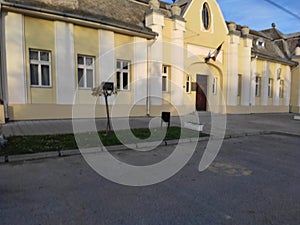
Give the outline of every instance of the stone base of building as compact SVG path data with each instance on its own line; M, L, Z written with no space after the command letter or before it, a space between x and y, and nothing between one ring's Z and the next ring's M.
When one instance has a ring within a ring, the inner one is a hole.
M61 119L84 118L106 118L106 109L105 105L74 105L40 104L21 104L19 105L8 105L8 116L10 121L29 120L42 120ZM171 116L176 116L189 114L195 112L195 106L181 106L175 107L170 104L167 104L152 106L148 109L146 105L136 105L132 107L124 104L125 105L119 105L109 106L110 115L113 117L133 117L150 116L154 117L156 116L160 117L162 112L166 111L171 113ZM288 113L290 110L289 106L226 106L226 113L231 114L240 114L263 113ZM3 105L0 105L0 123L5 123L4 109ZM291 109L293 113L300 113L300 107L292 107ZM218 113L224 113L224 107L214 107L219 110Z
M291 112L294 113L300 114L300 106L292 106L291 108Z
M87 104L75 105L68 105L46 104L20 104L16 105L9 105L8 108L9 121L30 120L42 120L61 119L84 118L106 118L106 109L105 105L91 105ZM146 105L138 105L132 106L123 104L125 105L117 105L109 106L109 109L111 117L129 117L152 116L161 116L161 113L165 111L170 112L172 116L185 115L194 112L194 106L189 107L185 106L174 107L170 104L159 105L155 106L150 106L149 111ZM4 113L4 109L0 107L0 122L5 123ZM1 114L3 118L1 121Z
M250 106L227 106L227 113L230 114L243 114L260 113L288 113L289 111L289 106Z
M5 122L5 118L4 105L0 105L0 124L6 123Z

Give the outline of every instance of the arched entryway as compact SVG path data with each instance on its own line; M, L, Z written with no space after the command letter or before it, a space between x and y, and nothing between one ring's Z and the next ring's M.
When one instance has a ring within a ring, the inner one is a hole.
M219 112L220 107L222 100L222 88L223 80L222 71L219 66L213 64L200 62L192 62L188 67L186 71L191 79L191 87L192 85L191 95L195 104L195 111L204 111Z

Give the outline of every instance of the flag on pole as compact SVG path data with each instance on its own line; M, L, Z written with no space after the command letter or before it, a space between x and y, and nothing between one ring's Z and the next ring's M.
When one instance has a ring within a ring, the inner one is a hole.
M218 49L216 49L211 53L210 51L207 57L206 56L205 61L206 63L209 62L210 58L211 59L214 61L216 61L216 59L221 50L222 46L224 42L223 42L216 48Z

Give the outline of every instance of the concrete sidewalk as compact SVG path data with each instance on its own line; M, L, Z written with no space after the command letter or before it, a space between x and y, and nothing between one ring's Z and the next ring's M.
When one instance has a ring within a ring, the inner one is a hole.
M226 135L237 135L264 132L279 132L300 135L300 120L294 120L294 114L284 113L279 113L277 114L265 114L231 115L227 115L227 120ZM42 120L40 121L23 121L9 122L3 125L2 130L3 133L6 137L20 135L34 135L57 134L73 133L73 129L72 120ZM148 128L150 121L154 118L150 117L133 117L129 119L130 128ZM204 126L204 132L210 133L211 123L211 113L198 113L199 120ZM96 128L99 130L106 130L106 119L96 119ZM180 126L180 117L171 117L171 126ZM116 123L128 120L128 118L115 118ZM87 120L83 119L78 121L84 125Z

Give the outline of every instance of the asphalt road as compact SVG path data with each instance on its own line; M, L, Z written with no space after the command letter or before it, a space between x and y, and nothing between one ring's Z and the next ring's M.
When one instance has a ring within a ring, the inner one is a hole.
M225 140L221 150L214 162L206 171L200 173L197 169L205 147L205 142L199 143L197 150L187 165L173 177L159 184L143 187L129 187L113 183L100 176L90 168L81 156L75 156L6 164L0 164L0 224L4 225L27 224L25 225L45 224L99 224L103 225L118 224L164 224L181 225L185 224L222 225L230 224L247 225L300 225L300 150L300 138L296 137L272 135L252 136ZM166 146L150 152L134 152L130 151L114 152L115 157L133 164L140 165L153 163L165 158L172 151L174 146Z

